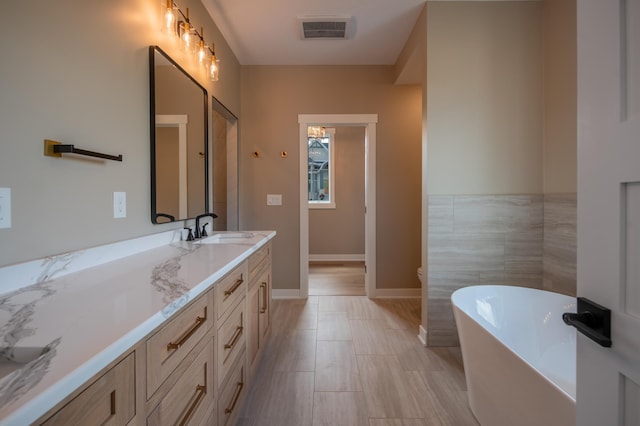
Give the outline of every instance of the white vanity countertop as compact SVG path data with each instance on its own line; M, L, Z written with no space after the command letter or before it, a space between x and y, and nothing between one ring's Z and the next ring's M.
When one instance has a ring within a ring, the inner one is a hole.
M49 351L0 380L0 424L23 425L32 423L76 389L146 336L185 304L210 288L211 284L221 278L275 236L274 231L251 231L256 236L241 243L205 244L186 242L175 242L55 278L45 279L55 274L47 273L42 281L0 296L0 357L19 357L21 348L38 348L49 347Z

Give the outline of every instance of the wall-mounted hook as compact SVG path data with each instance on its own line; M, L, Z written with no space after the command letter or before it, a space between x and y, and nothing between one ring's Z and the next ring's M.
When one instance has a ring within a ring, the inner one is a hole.
M286 158L288 157L288 153L285 151L281 151L281 153L280 154L282 158Z
M256 158L260 158L261 154L260 156L260 152L256 151L255 150L252 154L253 157Z

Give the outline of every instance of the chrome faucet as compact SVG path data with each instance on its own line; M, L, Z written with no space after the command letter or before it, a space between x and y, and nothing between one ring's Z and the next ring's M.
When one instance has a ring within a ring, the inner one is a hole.
M196 216L195 231L194 238L197 239L208 236L207 235L206 228L207 223L205 223L200 229L200 219L207 217L211 217L213 219L212 220L218 217L215 213L206 213Z

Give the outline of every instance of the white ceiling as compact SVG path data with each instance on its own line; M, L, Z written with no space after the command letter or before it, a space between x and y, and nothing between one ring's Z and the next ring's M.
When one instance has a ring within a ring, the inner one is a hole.
M365 65L394 64L408 37L426 0L201 0L204 4L242 65ZM298 16L345 15L353 16L353 36L346 40L302 40L300 36Z

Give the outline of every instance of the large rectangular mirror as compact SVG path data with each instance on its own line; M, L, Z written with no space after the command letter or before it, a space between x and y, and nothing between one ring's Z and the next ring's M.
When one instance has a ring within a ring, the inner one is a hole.
M208 105L207 90L157 46L151 46L149 50L150 72L150 120L151 142L151 219L153 223L158 224L193 218L208 211L209 204L208 195Z

